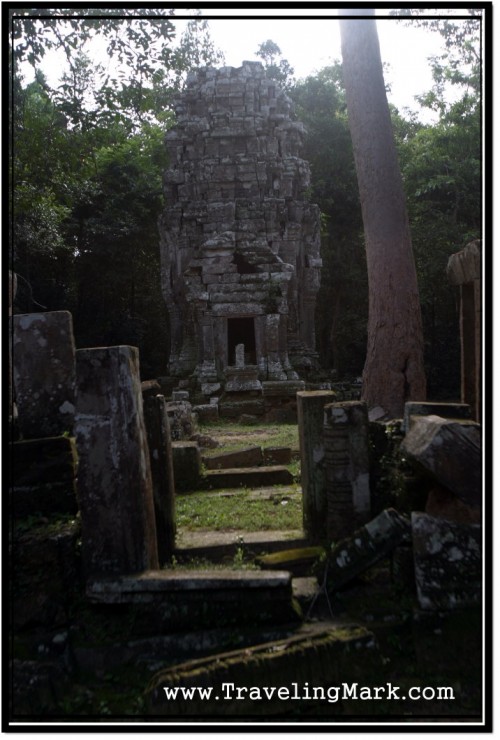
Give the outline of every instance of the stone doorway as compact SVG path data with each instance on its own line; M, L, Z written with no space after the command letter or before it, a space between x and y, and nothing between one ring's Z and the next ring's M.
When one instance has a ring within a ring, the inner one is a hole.
M239 344L244 344L245 348L245 365L257 365L256 349L255 322L254 317L243 317L227 318L227 336L228 358L228 365L232 366L236 364L235 348Z

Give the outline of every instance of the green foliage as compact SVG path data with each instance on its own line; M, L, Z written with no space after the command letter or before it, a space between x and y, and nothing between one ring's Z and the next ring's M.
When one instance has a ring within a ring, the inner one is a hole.
M359 375L363 367L365 354L368 292L361 214L340 64L337 63L296 84L289 93L296 105L297 115L305 124L307 133L303 156L311 164L311 200L319 205L322 215L322 254L323 264L320 289L317 300L316 323L317 345L323 367L336 369L338 376Z
M259 45L256 55L262 59L268 77L278 82L282 88L288 89L294 84L294 70L286 59L282 58L282 53L280 48L273 40L268 40Z
M11 54L13 77L12 95L11 208L11 267L21 275L16 308L20 311L65 309L72 311L77 347L127 343L140 347L143 376L162 375L167 362L168 320L161 292L157 221L162 208L162 174L167 164L163 137L173 118L170 99L181 83L187 70L194 66L221 61L211 42L205 20L193 19L175 47L175 20L161 11L125 9L78 9L78 16L70 9L53 10L18 8L10 15L13 43ZM49 57L61 65L60 81L52 88L39 67ZM104 68L93 56L98 41L115 63ZM23 86L21 63L33 66L35 81Z
M457 291L448 281L445 272L449 257L464 247L472 240L481 237L481 173L481 98L479 54L479 20L472 18L459 21L444 19L411 21L424 25L430 32L442 34L447 53L432 60L434 81L433 89L420 99L421 104L434 110L440 116L436 124L416 126L403 137L400 121L395 126L406 192L422 307L429 397L455 400L460 397L459 323ZM451 87L456 89L456 94L451 102L445 101L444 92ZM399 121L396 113L393 120Z

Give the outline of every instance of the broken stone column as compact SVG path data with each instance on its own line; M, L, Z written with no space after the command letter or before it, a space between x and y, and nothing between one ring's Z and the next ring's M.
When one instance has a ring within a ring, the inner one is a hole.
M328 404L324 409L324 434L327 504L327 537L337 540L351 534L354 530L368 521L370 517L369 456L369 426L366 402L351 401Z
M480 422L481 414L481 244L480 240L475 240L449 258L447 266L447 276L451 283L460 287L460 328L461 350L461 401L470 404L475 419Z
M82 555L85 575L133 573L158 567L157 543L149 453L144 422L139 366L138 348L127 346L103 348L83 349L76 352L77 390L75 433L79 458L78 481L78 496L82 522Z
M73 431L75 405L75 349L71 314L65 310L55 312L20 314L13 316L13 376L19 429L23 438L28 439L61 435Z
M144 399L144 405L145 421L147 434L152 478L158 553L160 565L169 562L175 546L175 494L172 447L170 427L164 395L157 395Z
M301 479L303 495L303 526L308 537L314 541L321 541L326 538L327 504L325 465L324 457L325 453L323 433L324 411L325 405L332 402L336 396L333 391L302 391L297 393L297 407L301 464Z

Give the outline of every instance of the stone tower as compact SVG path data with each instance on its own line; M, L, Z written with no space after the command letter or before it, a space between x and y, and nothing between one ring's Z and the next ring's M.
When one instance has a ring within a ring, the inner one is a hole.
M246 62L239 68L204 68L189 74L184 91L175 102L176 124L165 136L171 164L164 176L165 208L159 223L161 241L162 287L170 317L171 331L170 375L181 377L196 376L200 385L227 381L233 366L253 367L259 380L291 380L316 362L314 316L320 273L320 209L307 201L309 165L299 157L305 128L294 119L290 100L274 81L266 78L262 63Z

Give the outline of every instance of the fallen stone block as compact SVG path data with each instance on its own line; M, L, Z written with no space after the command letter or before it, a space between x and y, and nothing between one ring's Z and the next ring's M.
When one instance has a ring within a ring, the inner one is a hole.
M327 564L328 572L327 576L328 590L333 591L337 590L361 574L380 560L390 554L405 538L409 538L410 532L410 521L393 509L386 509L371 521L354 532L353 536L343 540L335 546L327 558Z
M403 440L401 447L403 452L414 466L428 475L455 494L459 499L469 505L480 507L482 498L481 453L481 437L479 425L472 421L458 421L432 416L414 417L410 430Z
M156 716L252 716L292 715L301 706L317 707L322 704L329 707L329 713L341 714L347 711L339 697L329 696L326 688L313 694L308 692L308 687L333 687L366 678L366 672L381 670L380 654L373 634L361 626L354 625L324 630L312 630L308 633L240 650L214 655L207 658L191 661L160 672L152 679L145 693L148 714ZM213 687L205 701L195 691L191 700L184 699L181 692L170 691L178 687L188 688L195 687ZM238 697L235 687L244 687Z
M481 527L477 525L458 524L431 516L420 512L413 512L411 521L417 595L421 608L431 610L449 610L469 606L480 603L482 577Z

